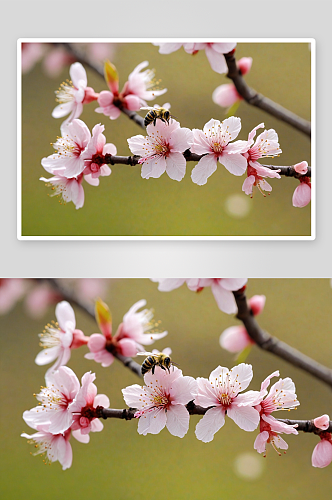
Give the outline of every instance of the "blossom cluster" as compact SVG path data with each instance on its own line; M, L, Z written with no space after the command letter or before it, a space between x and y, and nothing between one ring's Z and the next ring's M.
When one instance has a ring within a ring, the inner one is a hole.
M42 167L53 177L40 179L52 188L53 192L52 196L60 196L65 203L72 201L77 209L84 206L84 197L83 180L94 187L99 185L99 177L109 176L111 172L109 157L117 155L117 148L113 143L106 143L105 126L99 123L94 126L91 133L88 127L79 117L83 110L83 106L93 101L98 101L99 106L94 110L114 120L120 116L122 109L132 112L150 108L157 118L146 126L147 136L137 135L127 139L128 145L132 154L139 157L138 162L141 166L141 176L145 179L161 177L165 172L172 180L181 181L186 173L187 158L191 159L190 154L199 156L198 162L191 172L191 178L194 184L201 186L206 184L208 179L217 169L218 163L222 164L232 175L240 176L247 173L241 190L252 198L254 186L265 196L264 191L269 193L273 190L266 178L280 179L280 169L272 169L262 165L257 161L262 158L279 156L282 152L279 145L277 132L273 129L265 129L255 138L257 130L265 127L264 122L257 125L249 134L247 140L236 140L241 130L241 121L239 117L231 116L222 121L212 118L204 125L203 129L192 129L181 127L179 122L172 117L166 119L158 115L159 106L146 108L147 102L165 93L167 89L157 89L154 80L154 71L145 68L149 65L147 61L140 63L130 74L121 91L119 89L119 75L114 65L107 61L105 65L105 78L109 89L98 93L87 85L87 75L81 63L77 62L71 65L70 70L71 81L63 83L57 93L58 104L51 115L56 118L62 118L69 115L60 127L61 135L53 145L55 153L41 160ZM214 70L221 73L226 72L227 66L223 54L235 49L236 43L193 43L177 44L160 44L160 53L169 53L183 46L187 52L193 54L200 50L204 49ZM293 195L292 202L294 207L304 207L311 201L311 184L310 177L305 175L308 169L308 162L302 161L294 166L300 182ZM239 63L239 69L244 74L250 70L252 60L244 58ZM220 89L216 89L212 99L220 104ZM168 110L171 104L167 103L163 107ZM229 103L233 99L226 98Z
M69 368L61 365L58 370L47 376L46 381L46 386L41 389L40 393L36 395L39 405L23 413L23 418L27 424L38 432L31 435L22 432L21 436L29 439L35 446L36 450L34 454L46 454L45 462L59 461L64 470L70 467L72 463L72 449L69 441L71 436L83 443L89 443L89 432L100 432L103 428L103 424L98 418L98 407L109 407L109 398L103 394L97 394L97 388L94 383L95 375L90 372L85 373L81 380L81 386L75 373Z
M198 439L206 443L212 441L215 435L225 423L226 415L234 421L242 430L253 432L260 425L260 430L253 447L260 453L266 453L266 444L269 443L275 448L287 449L287 444L279 435L280 433L293 434L298 434L294 425L287 425L277 420L271 415L274 411L282 409L291 409L299 405L295 392L295 385L289 378L281 379L273 385L268 394L267 389L272 377L280 375L277 370L263 381L260 391L253 391L243 392L249 385L253 376L252 366L242 363L231 369L219 366L212 371L208 379L200 377L196 379L183 375L181 370L174 366L169 373L156 366L155 374L148 372L144 377L145 387L135 384L122 390L125 401L128 406L138 408L135 417L139 418L138 433L144 435L148 433L157 434L166 426L170 433L181 438L186 434L189 428L189 413L186 406L191 400L196 405L207 409L203 417L196 426L195 434Z

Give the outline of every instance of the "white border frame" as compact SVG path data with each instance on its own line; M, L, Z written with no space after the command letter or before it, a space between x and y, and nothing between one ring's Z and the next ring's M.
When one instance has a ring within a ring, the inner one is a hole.
M20 38L17 42L17 165L17 240L38 240L81 241L86 240L91 241L133 241L163 240L170 241L238 241L252 240L257 241L271 241L275 240L282 241L288 240L292 241L315 240L316 236L316 40L312 38L203 38L198 38L82 38ZM307 43L311 45L311 123L312 127L311 140L311 174L312 186L311 209L311 236L305 236L22 236L22 147L22 82L21 59L21 43L48 43L57 42L80 43L149 43L156 42L160 43L173 42L199 42L197 41L210 43L218 42L257 43Z

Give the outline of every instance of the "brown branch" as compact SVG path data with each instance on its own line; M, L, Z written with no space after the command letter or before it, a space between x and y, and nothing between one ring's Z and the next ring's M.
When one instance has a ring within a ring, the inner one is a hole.
M234 52L231 52L225 55L226 62L228 67L228 72L227 77L232 80L238 92L248 104L255 106L265 111L271 115L287 123L310 137L311 133L311 126L310 122L298 116L280 105L258 93L253 89L248 86L242 76L242 75L237 66Z
M244 289L233 292L238 309L237 317L244 325L249 335L261 349L268 351L297 367L307 372L332 387L332 370L326 367L280 340L272 336L260 328L248 305Z
M104 155L99 155L100 158L96 159L94 157L94 163L100 164L104 164L104 163L112 165L119 164L134 166L138 164L141 157L137 155L129 156L115 156L108 154ZM308 170L306 174L300 174L294 170L294 166L284 166L262 165L263 167L268 168L275 171L280 169L279 175L289 177L294 177L299 179L302 177L311 177L311 167L308 167ZM194 161L198 162L204 155L198 155L191 152L188 148L183 154L187 162Z
M275 419L288 425L297 425L296 430L306 432L313 433L318 435L323 432L332 432L332 421L329 422L329 427L324 431L318 428L314 425L313 420L299 420L279 419ZM135 418L135 414L138 410L137 408L119 409L112 409L99 407L99 417L104 419L113 418L131 420ZM200 406L196 405L191 400L186 406L187 411L191 415L203 415L212 407L204 408Z
M75 293L73 290L66 287L58 280L53 278L48 278L43 280L46 281L62 296L64 300L70 302L78 307L95 321L95 317L94 308L92 305L84 303ZM131 358L123 356L112 350L113 357L115 357L135 374L142 378L141 369L141 365L137 363Z

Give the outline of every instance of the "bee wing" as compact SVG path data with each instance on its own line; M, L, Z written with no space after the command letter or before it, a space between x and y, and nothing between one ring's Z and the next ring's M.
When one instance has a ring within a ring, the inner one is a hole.
M141 107L140 110L153 110L156 108L152 107Z
M149 355L153 355L153 353L151 352L138 352L137 355L142 355L146 356Z

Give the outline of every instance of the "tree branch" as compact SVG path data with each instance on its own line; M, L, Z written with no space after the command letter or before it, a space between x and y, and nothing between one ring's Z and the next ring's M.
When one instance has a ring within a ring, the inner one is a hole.
M311 126L310 122L298 116L280 105L258 93L253 89L248 86L243 78L241 73L237 66L234 52L231 52L225 55L226 62L228 67L228 72L227 77L232 80L238 92L248 104L255 106L265 111L271 115L287 123L310 137L311 135Z
M332 370L324 366L290 346L284 342L272 336L260 328L248 305L245 293L244 289L233 292L238 309L237 317L244 325L248 334L260 348L270 352L295 366L307 372L332 387Z
M94 163L100 164L100 165L105 163L111 165L120 164L134 166L138 164L141 157L137 155L129 156L115 156L108 154L103 155L97 155L100 157L94 159ZM311 167L308 167L308 170L306 174L300 174L294 170L294 166L284 166L262 165L264 167L274 171L280 169L279 173L281 176L292 177L299 179L302 177L311 177ZM198 155L191 152L188 148L183 154L187 162L192 161L198 162L204 155Z
M107 419L112 418L131 420L135 418L135 414L138 410L137 408L117 409L111 409L107 408L99 407L99 418ZM324 432L332 432L332 421L329 422L329 427L324 431L318 428L314 425L313 420L299 420L279 419L275 419L288 425L297 425L297 430L300 431L313 433L318 435ZM204 408L200 406L196 405L191 400L186 406L187 410L190 415L203 415L212 407Z

